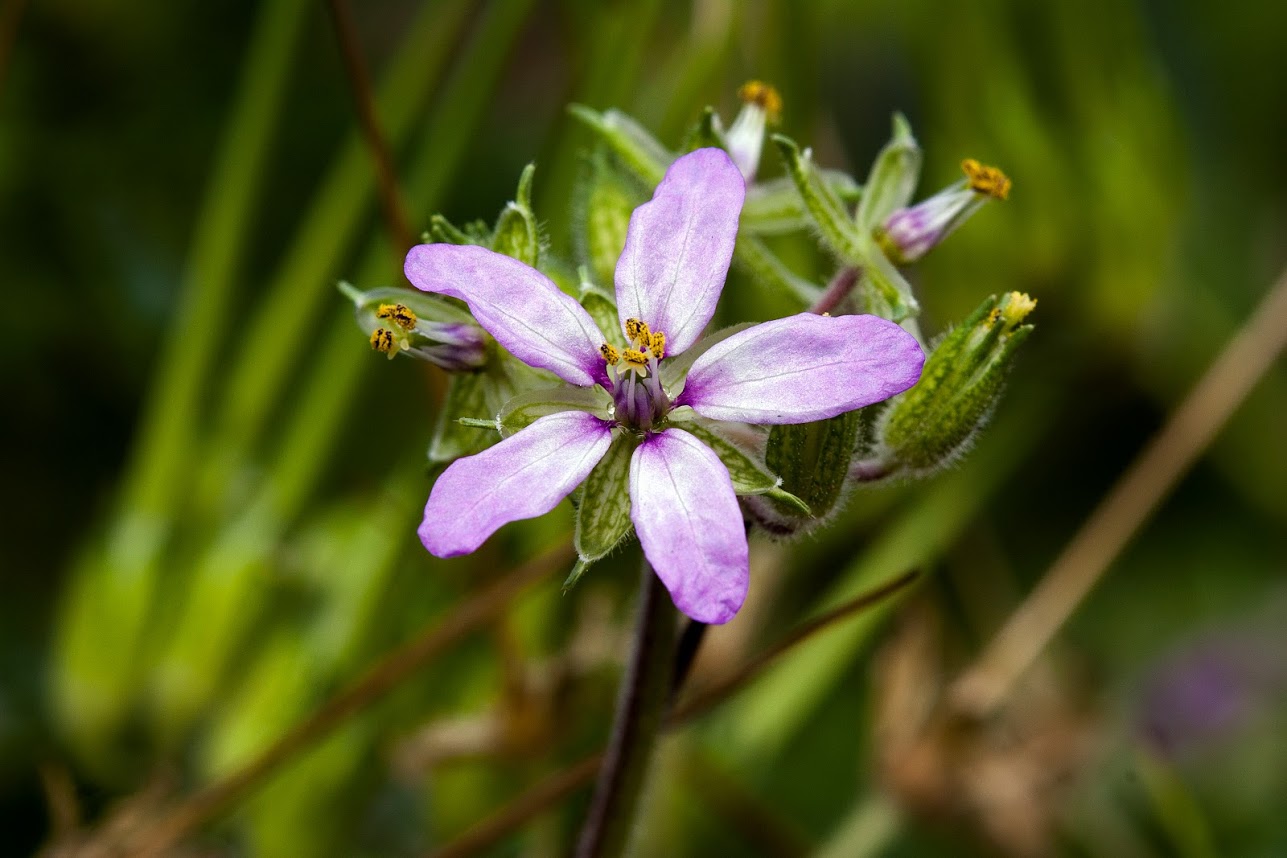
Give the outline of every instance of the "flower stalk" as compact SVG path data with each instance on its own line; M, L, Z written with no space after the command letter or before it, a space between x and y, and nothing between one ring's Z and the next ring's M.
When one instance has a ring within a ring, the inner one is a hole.
M609 748L600 770L589 814L582 829L576 854L577 858L610 858L624 854L634 827L635 814L644 788L653 752L671 693L671 680L674 667L674 644L677 614L664 586L646 559L642 563L639 605L631 656L620 689Z

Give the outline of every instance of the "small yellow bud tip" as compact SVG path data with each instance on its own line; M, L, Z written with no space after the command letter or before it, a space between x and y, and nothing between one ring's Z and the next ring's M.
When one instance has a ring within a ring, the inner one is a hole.
M601 354L608 365L616 365L620 359L620 355L617 349L612 345L605 342L600 347Z
M1025 293L1012 292L1007 295L1001 310L1001 314L1007 324L1013 326L1023 321L1037 305L1037 301Z
M388 329L384 328L377 328L372 334L370 338L371 347L378 352L388 355L392 357L395 353L398 347L392 332Z
M758 80L752 80L742 85L737 93L740 100L747 104L755 104L764 109L769 121L775 124L780 118L783 103L779 92L771 85Z
M1011 187L1011 181L999 168L985 165L974 159L967 159L962 162L961 167L972 190L999 200L1007 200Z
M404 330L409 332L416 326L418 319L415 313L410 308L400 303L395 304L380 304L376 311L376 318L391 321Z

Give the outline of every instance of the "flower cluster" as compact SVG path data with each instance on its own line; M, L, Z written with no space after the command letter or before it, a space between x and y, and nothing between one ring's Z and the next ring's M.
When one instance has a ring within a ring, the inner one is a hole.
M696 418L757 424L793 424L823 420L886 399L914 385L925 359L917 340L895 324L871 315L826 317L804 313L750 327L723 338L700 340L714 313L733 253L746 182L725 151L708 147L676 159L650 201L635 210L615 276L617 308L627 348L615 348L579 303L534 268L478 246L420 245L407 254L406 275L416 288L465 300L478 323L517 359L601 395L576 408L547 414L485 452L453 462L434 485L419 533L428 551L445 558L472 552L503 524L547 513L592 473L618 434L634 447L628 463L630 518L645 554L683 612L702 622L721 623L733 618L746 596L749 571L746 532L730 475L714 451L682 426ZM665 366L691 350L698 355L670 379Z

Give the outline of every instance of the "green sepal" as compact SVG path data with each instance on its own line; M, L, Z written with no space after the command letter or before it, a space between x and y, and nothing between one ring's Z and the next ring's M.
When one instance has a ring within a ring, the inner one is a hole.
M740 217L740 229L743 234L776 235L811 229L814 224L805 208L793 178L786 176L750 185ZM834 170L818 170L821 181L845 207L856 205L862 196L862 189L848 173Z
M780 488L805 504L816 518L825 518L835 506L847 477L861 419L861 413L855 410L824 421L811 423L773 426L770 432L766 452L766 466L781 477ZM780 511L791 514L786 505L779 505Z
M593 563L582 559L578 558L569 574L562 585L562 591L565 596L576 584Z
M716 127L717 113L713 107L707 106L703 110L701 115L685 135L681 149L685 153L708 147L724 148L724 143L721 136Z
M917 317L920 312L920 306L913 294L911 285L890 260L872 237L864 236L859 240L867 261L862 268L858 293L866 295L864 311L878 315L898 323Z
M427 453L430 462L436 464L446 463L461 457L478 453L498 440L494 424L491 431L460 424L457 418L482 416L489 414L487 387L493 383L484 372L472 373L455 373L450 375L445 399L437 417L436 425Z
M582 485L575 526L574 545L581 560L587 563L600 559L610 553L631 531L629 484L630 460L639 440L631 432L615 431L608 450Z
M589 268L592 283L611 284L614 280L616 263L624 247L630 216L637 204L643 201L641 190L611 167L606 148L601 146L583 160L573 197L573 222L580 225L574 232L576 259Z
M475 245L487 247L491 247L493 230L485 223L481 221L474 221L466 225L464 229L456 227L440 214L433 214L430 219L430 227L428 231L428 238L435 243L443 243L461 245Z
M780 479L770 472L766 465L756 460L750 453L718 432L709 422L699 418L684 425L684 431L691 433L714 451L728 471L737 495L769 495L793 507L801 514L809 515L809 507L800 499L779 487Z
M634 119L613 108L601 113L583 105L571 104L568 109L573 116L582 122L602 140L616 157L626 172L650 189L656 186L662 179L667 168L674 159L674 155Z
M405 288L382 287L363 291L357 289L346 281L338 281L337 288L354 303L360 322L370 322L363 327L376 327L376 320L374 313L381 303L400 303L411 309L419 318L435 322L476 324L467 310L438 295Z
M771 138L785 162L788 174L823 243L842 263L856 265L864 261L861 233L846 207L822 178L811 158L804 154L793 140L783 135L775 134Z
M516 259L534 268L538 266L540 259L540 238L536 219L531 206L531 189L535 166L529 163L521 174L515 200L506 205L499 216L491 239L491 250Z
M606 419L609 402L606 392L600 387L586 388L564 385L557 387L530 391L511 397L500 409L496 417L498 427L503 437L507 437L528 426L540 418L554 413L571 410L580 410L596 414Z
M614 297L588 279L588 272L582 269L579 290L579 302L591 317L608 342L620 349L626 348L625 336L620 323Z
M883 223L895 211L905 207L910 203L919 179L922 159L922 152L905 117L899 113L895 113L892 121L893 131L891 140L879 153L874 163L855 217L858 228L868 234Z
M804 306L810 306L821 296L823 288L800 277L790 270L768 247L761 239L749 234L740 234L735 246L733 263L737 268L770 291L795 295Z

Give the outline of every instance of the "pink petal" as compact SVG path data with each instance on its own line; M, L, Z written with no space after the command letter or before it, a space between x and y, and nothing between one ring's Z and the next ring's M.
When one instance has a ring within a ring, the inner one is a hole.
M726 278L733 251L746 186L741 174L723 150L706 147L676 159L657 188L651 201L635 209L630 221L625 247L616 267L615 279L618 308L622 321L634 317L667 334L667 352L677 355L695 342L712 317Z
M743 521L728 471L712 450L687 432L672 428L647 438L633 453L630 477L631 517L645 554L670 593L677 608L696 621L719 624L731 620L745 600L749 583L748 547Z
M606 368L598 349L604 338L591 318L575 299L561 291L553 282L538 271L514 259L474 245L430 244L413 247L407 255L404 272L412 284L423 291L445 294L465 301L479 324L516 357L531 366L549 370L574 385L587 386L607 381Z
M832 317L801 314L760 324L732 336L706 351L693 365L676 405L689 405L700 414L713 419L762 424L812 423L889 398L913 386L920 376L925 354L913 336L892 322L870 315Z
M565 411L542 417L515 435L478 454L455 461L437 480L425 508L424 518L418 532L423 544L434 555L446 558L473 552L502 525L513 521L536 517L550 511L583 481L609 448L612 433L607 423L584 411Z

